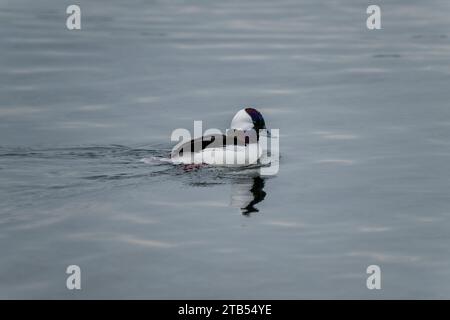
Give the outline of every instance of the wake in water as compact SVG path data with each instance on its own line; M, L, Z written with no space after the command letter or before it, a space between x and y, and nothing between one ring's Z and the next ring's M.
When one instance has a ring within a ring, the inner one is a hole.
M259 176L260 166L256 165L239 168L216 167L212 166L190 167L172 164L169 157L170 148L165 146L137 146L131 147L119 145L109 145L107 146L79 146L55 148L32 148L0 147L0 170L2 177L0 184L2 191L0 198L15 199L14 207L35 205L53 199L62 199L72 197L78 194L101 192L105 190L148 183L156 183L169 179L185 185L196 187L205 187L223 184L228 184L232 185L231 205L242 209L243 214L259 211L253 205L263 200L266 194L263 189L266 180ZM7 210L13 207L1 205L0 209ZM2 201L3 205L9 201Z

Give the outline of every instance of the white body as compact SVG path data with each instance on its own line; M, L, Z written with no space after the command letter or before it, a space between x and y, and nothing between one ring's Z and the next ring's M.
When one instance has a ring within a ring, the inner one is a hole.
M176 164L207 164L221 166L242 166L256 164L263 153L262 148L256 143L254 144L250 144L246 146L237 146L233 145L220 148L207 148L198 152L192 153L184 153L183 156L177 157L172 157L172 162Z

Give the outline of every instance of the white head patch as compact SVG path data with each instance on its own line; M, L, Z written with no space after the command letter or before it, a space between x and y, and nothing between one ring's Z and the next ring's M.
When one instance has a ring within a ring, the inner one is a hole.
M249 130L254 128L254 126L253 121L251 117L245 110L246 109L242 109L236 113L231 122L230 128L232 129L239 130Z

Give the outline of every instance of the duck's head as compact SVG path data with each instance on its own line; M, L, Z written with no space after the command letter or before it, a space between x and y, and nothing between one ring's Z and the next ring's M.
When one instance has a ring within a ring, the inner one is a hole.
M240 110L239 110L233 118L231 122L230 128L234 130L246 131L254 129L258 135L260 129L266 129L265 120L260 112L253 108L245 108Z

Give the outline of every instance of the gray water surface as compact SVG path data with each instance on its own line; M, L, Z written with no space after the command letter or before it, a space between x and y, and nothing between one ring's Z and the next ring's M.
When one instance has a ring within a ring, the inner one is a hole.
M368 2L352 0L336 1L197 1L77 1L82 11L82 31L66 30L66 8L72 1L0 0L0 298L366 298L450 298L450 89L450 2L446 0L416 1L377 1L382 8L382 30L368 31L365 24ZM255 170L228 170L213 168L191 170L161 162L140 160L164 158L170 150L172 129L181 128L193 129L193 120L203 120L205 128L227 128L236 111L249 105L263 112L268 127L280 129L281 163L277 176L260 178ZM82 269L82 291L67 291L65 268L74 263ZM382 269L382 290L368 290L366 268L374 263ZM241 210L245 201L255 201L248 210Z

